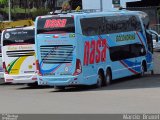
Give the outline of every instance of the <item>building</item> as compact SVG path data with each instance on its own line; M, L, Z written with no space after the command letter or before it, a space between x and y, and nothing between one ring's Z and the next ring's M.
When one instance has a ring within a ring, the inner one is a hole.
M149 15L150 21L150 26L154 25L155 24L159 24L160 22L160 0L140 0L142 1L131 2L127 2L126 5L127 9L130 10L144 11L145 12Z
M136 7L134 6L139 7L143 7L156 6L160 6L160 0L141 0L141 1L127 2L126 5L128 7Z
M83 9L101 9L101 7L102 7L103 10L115 10L116 8L115 9L112 3L113 3L113 0L94 0L94 3L93 0L71 0L72 5L72 9L74 9L78 6L79 6ZM61 9L62 3L66 0L55 0L55 9ZM137 0L115 0L120 2L120 6L125 7L126 7L126 2L131 1L139 1ZM101 5L101 1L102 2L102 6Z

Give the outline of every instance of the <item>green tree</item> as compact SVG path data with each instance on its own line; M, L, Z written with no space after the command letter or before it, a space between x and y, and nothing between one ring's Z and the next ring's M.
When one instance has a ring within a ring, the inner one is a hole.
M7 3L7 0L0 0L0 4L4 4Z

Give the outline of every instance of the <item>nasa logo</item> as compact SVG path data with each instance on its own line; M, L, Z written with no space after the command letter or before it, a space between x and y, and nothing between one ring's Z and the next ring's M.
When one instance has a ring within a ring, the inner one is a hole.
M106 39L100 39L98 40L86 41L84 47L84 65L93 64L96 62L97 63L101 62L105 62L106 60L107 43Z
M67 23L67 19L49 19L47 20L46 21L44 27L45 28L52 28L65 27L66 23Z

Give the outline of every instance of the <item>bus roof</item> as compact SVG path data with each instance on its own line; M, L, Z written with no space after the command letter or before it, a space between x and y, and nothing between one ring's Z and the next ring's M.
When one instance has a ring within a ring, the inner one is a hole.
M113 15L118 15L116 16L122 15L126 15L124 14L129 15L127 14L141 15L139 13L142 11L136 11L122 10L116 10L114 11L90 11L92 12L87 11L73 12L65 13L61 13L56 15L52 15L38 16L41 18L54 17L52 16L59 17L65 17L80 16L95 16L110 15L108 16Z
M14 28L3 30L4 31L9 31L22 30L28 30L36 28L33 26L28 26L30 27L26 27Z

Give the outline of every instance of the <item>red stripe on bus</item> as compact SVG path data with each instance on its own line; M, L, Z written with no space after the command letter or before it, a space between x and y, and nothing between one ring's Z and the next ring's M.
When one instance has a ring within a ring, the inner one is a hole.
M109 50L109 47L107 39L106 40L106 46ZM100 35L98 36L100 40L104 40L103 39Z
M120 63L125 67L131 72L135 74L138 74L138 72L128 67L128 66L124 61L120 60Z
M142 40L139 34L138 33L137 31L136 33L142 45L144 45Z

